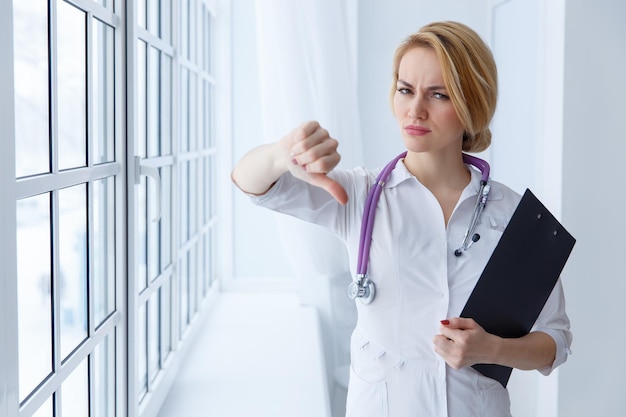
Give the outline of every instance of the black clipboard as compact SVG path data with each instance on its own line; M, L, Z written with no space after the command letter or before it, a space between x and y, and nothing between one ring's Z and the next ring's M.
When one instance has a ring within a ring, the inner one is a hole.
M506 338L514 338L523 336L529 333L549 297L572 250L576 240L554 217L528 188L522 198L461 313L461 317L472 318L488 332ZM491 364L477 364L472 367L481 373L498 381L506 387L513 368Z

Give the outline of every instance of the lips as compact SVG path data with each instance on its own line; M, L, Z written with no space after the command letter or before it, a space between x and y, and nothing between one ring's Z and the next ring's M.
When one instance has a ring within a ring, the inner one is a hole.
M405 131L410 135L418 136L422 136L426 134L431 132L431 130L427 128L421 126L413 125L408 125L404 127Z

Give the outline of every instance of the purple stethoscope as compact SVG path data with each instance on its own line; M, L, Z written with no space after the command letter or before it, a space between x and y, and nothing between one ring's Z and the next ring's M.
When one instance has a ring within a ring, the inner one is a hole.
M367 271L372 234L376 207L385 182L399 160L408 155L405 151L392 160L382 169L368 194L362 218L358 256L356 280L350 283L347 293L352 300L359 298L363 304L368 304L373 301L376 291L374 283L368 278ZM459 256L481 238L475 230L488 198L490 188L489 181L490 167L488 163L482 159L463 153L464 163L474 165L482 174L480 185L472 217L461 244L459 248L455 250L454 255Z

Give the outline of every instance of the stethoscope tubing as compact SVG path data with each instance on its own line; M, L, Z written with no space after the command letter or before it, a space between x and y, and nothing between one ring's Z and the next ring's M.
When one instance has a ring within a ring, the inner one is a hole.
M365 300L359 295L350 298L358 298L367 303L371 302L374 296L374 286L372 282L367 279L367 273L376 207L384 186L386 180L395 167L398 161L406 156L408 152L406 150L389 162L381 171L377 177L372 189L368 193L364 207L361 226L357 265L357 280L352 283L357 285L361 289L365 286L370 287L370 295L367 295ZM490 167L487 162L479 158L463 153L463 162L477 167L481 172L481 186L478 194L470 224L465 234L461 247L454 252L458 256L470 247L469 240L473 240L473 234L479 219L485 206L489 193L490 185L488 184L490 172Z

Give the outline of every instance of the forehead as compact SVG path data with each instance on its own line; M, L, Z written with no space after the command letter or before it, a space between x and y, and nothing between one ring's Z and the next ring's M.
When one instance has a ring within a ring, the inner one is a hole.
M417 81L442 82L443 78L440 64L436 53L432 48L419 46L409 49L402 57L399 64L398 73L398 78L408 82Z

